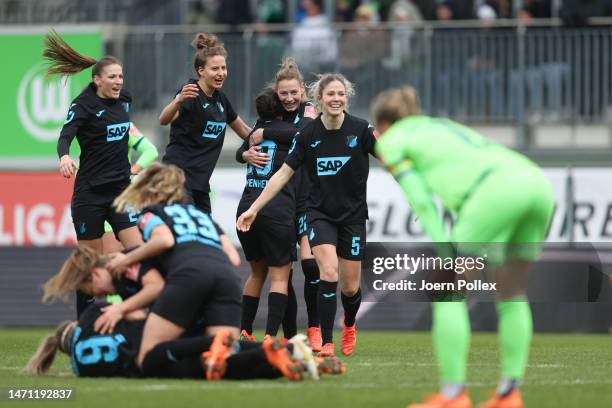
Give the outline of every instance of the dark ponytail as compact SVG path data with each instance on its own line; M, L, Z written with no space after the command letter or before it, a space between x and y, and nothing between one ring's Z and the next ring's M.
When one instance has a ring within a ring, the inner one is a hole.
M118 59L112 56L106 56L99 60L81 54L72 48L55 30L51 30L45 37L44 41L45 47L42 54L48 63L47 71L47 75L52 75L57 74L64 76L75 74L93 66L92 71L92 76L100 76L105 67L114 64L122 65Z

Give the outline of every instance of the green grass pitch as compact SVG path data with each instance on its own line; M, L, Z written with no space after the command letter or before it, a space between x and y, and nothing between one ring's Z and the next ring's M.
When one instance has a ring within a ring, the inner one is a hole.
M290 407L403 407L437 388L437 371L428 333L373 331L359 331L356 353L344 360L349 371L344 376L327 376L318 382L308 380L298 383L290 383L285 380L261 381L224 381L212 383L194 380L79 379L71 376L68 358L60 353L49 376L35 378L27 376L20 371L42 337L52 330L30 329L1 329L0 334L0 388L75 388L75 399L64 402L14 402L0 401L0 405L23 408L31 406L107 408L130 407ZM612 337L608 335L563 335L535 334L523 395L527 407L612 407ZM475 402L481 402L496 385L499 367L496 335L477 333L472 338L468 382L470 394Z

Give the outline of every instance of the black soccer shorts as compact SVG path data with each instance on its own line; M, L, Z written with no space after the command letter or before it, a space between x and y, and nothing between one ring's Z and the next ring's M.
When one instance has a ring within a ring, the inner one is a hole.
M345 259L359 261L363 259L366 242L366 231L365 222L358 224L337 224L326 220L319 219L311 221L308 230L308 237L311 248L319 245L328 244L334 245L338 256Z
M152 312L186 329L204 323L204 327L217 326L227 326L240 327L242 287L240 279L237 273L227 260L216 259L209 257L203 260L199 257L198 262L190 262L184 266L168 273L163 291L152 307Z
M256 218L249 231L245 232L237 231L237 234L242 246L245 256L248 261L257 261L264 258L269 266L283 266L297 259L296 240L294 226L281 224L267 217L261 215Z
M115 234L125 229L136 226L137 216L135 213L120 213L115 210L112 204L114 200L129 184L129 179L124 182L111 183L95 187L90 187L84 183L75 187L71 203L71 210L73 223L78 240L90 240L100 238L104 235L104 222L108 221L111 225Z

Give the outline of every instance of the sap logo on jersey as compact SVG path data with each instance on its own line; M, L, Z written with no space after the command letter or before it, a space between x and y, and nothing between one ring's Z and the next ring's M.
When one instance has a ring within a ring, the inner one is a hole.
M115 124L107 126L107 142L111 142L121 140L127 133L130 127L130 122L125 122L123 123Z
M317 158L317 172L318 176L324 176L333 175L337 174L342 167L351 159L350 155L345 157L337 157Z
M226 126L226 122L218 122L208 121L205 126L204 131L201 137L216 139L224 130Z

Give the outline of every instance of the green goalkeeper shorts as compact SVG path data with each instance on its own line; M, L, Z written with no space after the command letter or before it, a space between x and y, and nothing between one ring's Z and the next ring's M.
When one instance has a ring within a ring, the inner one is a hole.
M551 185L540 169L534 166L526 166L519 168L506 168L494 169L475 187L458 212L456 221L451 233L453 241L457 243L459 253L482 256L485 250L490 257L489 262L502 263L510 259L519 259L529 261L536 260L541 251L541 244L545 240L553 210L554 203Z

